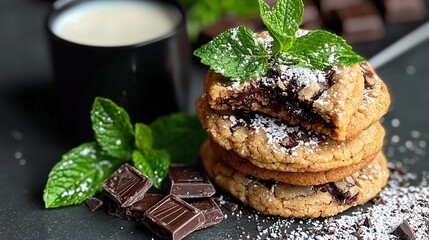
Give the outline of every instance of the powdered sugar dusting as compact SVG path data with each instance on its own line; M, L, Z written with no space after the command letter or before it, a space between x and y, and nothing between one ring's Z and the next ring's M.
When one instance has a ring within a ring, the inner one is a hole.
M413 178L411 173L407 175L395 174L392 175L387 187L382 190L380 194L382 202L371 206L367 208L358 208L338 218L314 219L307 219L299 220L299 226L294 228L292 224L297 222L297 219L278 219L275 223L259 232L257 239L275 239L279 238L286 239L398 239L392 232L395 228L405 220L407 220L416 233L417 239L429 239L429 229L427 223L429 215L429 204L427 200L429 196L428 174L425 171L423 179L418 186L402 187L400 184L404 178Z
M231 126L247 126L256 132L263 131L267 139L267 143L272 146L272 150L279 150L283 152L291 152L292 155L296 154L294 150L303 146L306 152L313 152L314 148L318 146L320 142L326 138L325 136L316 134L311 131L305 130L297 126L291 126L278 119L258 114L253 114L247 121L232 115L230 116L224 116L224 118L228 118L231 122Z

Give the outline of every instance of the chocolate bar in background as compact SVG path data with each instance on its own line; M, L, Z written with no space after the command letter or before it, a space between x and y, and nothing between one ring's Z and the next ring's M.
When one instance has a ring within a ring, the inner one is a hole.
M324 21L328 23L334 20L333 15L335 11L339 9L354 6L366 0L318 0L319 4L321 15Z
M223 213L216 202L213 199L209 198L204 198L202 199L187 199L186 201L193 206L198 209L202 212L205 218L205 222L204 223L199 229L201 229L206 228L219 223L224 219L224 217Z
M127 163L126 163L119 168L107 179L101 184L103 188L111 199L117 203L122 207L128 207L135 203L143 198L146 192L150 189L153 184L151 180L134 167Z
M385 20L389 22L406 22L424 20L427 16L427 7L423 0L382 0Z
M428 16L428 10L427 1L421 0L303 0L304 6L304 13L301 28L310 30L317 29L324 29L333 32L346 38L350 43L374 41L379 40L385 36L385 23L396 23L424 21ZM240 25L244 25L256 32L266 30L266 28L258 16L248 19L242 19L236 16L230 15L225 15L216 23L204 29L200 34L204 40L202 43L206 43L214 37L226 30ZM264 0L268 5L273 6L276 0Z
M191 166L179 164L171 164L169 167L169 176L171 181L171 185L170 194L175 195L180 198L199 198L210 197L215 194L215 189L203 170L202 168L195 166Z
M384 27L384 23L382 18L379 12L373 3L369 1L359 1L359 3L346 7L339 8L334 10L335 21L337 20L340 28L339 32L341 36L351 43L356 42L376 40L383 38L385 32Z
M182 239L190 233L200 228L205 223L205 217L201 211L177 197L173 195L168 195L155 205L145 212L143 223L147 228L157 235L164 239L171 239L173 240Z

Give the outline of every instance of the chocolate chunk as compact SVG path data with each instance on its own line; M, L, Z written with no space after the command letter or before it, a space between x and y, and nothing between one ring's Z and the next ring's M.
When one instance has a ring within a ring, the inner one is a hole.
M152 185L152 181L144 175L137 169L130 165L126 163L117 170L107 179L103 182L102 186L104 190L108 193L108 196L122 207L129 207L134 203L142 199L147 191L149 190Z
M223 213L217 204L210 198L205 198L203 199L194 199L188 200L188 204L189 203L193 206L198 209L203 213L205 218L205 223L198 229L206 228L213 225L220 223L223 219L224 217Z
M384 15L387 22L401 22L416 21L425 19L427 14L427 9L423 0L384 0L382 1L385 13Z
M150 230L159 236L165 239L181 239L202 226L205 221L203 213L201 211L187 203L183 200L173 195L168 195L159 202L144 213L144 217L143 224Z
M103 205L103 201L97 198L93 197L90 198L86 200L86 204L91 212L94 212L95 211Z
M358 193L357 193L353 195L354 191L352 192L345 189L339 189L335 184L331 182L332 183L321 184L323 185L312 186L312 190L316 191L327 192L331 195L333 200L337 203L343 205L349 205L357 200Z
M356 231L351 234L359 240L363 240L364 239L361 234L360 232Z
M169 173L171 184L170 194L176 195L180 198L197 198L210 197L215 194L215 190L212 184L206 175L201 168L194 166L188 166L177 164L171 164L169 168Z
M157 203L164 198L164 196L160 194L154 193L146 193L143 199L135 203L129 207L130 211L133 211L144 212L153 206Z
M238 209L238 205L232 202L226 201L225 201L223 205L225 208L233 212L234 211Z
M369 228L373 226L373 225L371 221L367 216L364 221L364 226L368 227Z
M384 199L378 194L373 198L370 200L376 205L380 204L384 204L386 203Z
M135 203L129 207L121 207L116 203L112 201L108 201L108 214L112 216L129 220L133 220L138 222L142 222L142 217L143 219L144 212L157 203L164 197L163 195L154 193L146 193L143 199Z
M414 231L410 226L407 220L404 220L392 233L400 239L408 240L412 240L416 239L416 236Z
M341 29L341 34L347 41L352 42L364 41L373 40L378 40L384 36L384 25L383 20L378 11L372 2L366 1L351 6L338 9L334 11L335 15L338 19Z
M106 200L107 209L107 213L112 216L118 218L126 219L131 220L129 217L130 215L131 214L127 212L127 208L121 207L115 202L113 200L107 199L109 200Z

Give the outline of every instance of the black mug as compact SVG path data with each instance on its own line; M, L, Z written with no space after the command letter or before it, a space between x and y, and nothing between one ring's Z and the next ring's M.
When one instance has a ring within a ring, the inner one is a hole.
M79 5L96 1L82 0L60 1L55 2L46 20L46 25L50 41L52 61L59 100L65 115L70 121L75 137L80 140L89 140L92 136L90 112L95 96L109 98L122 107L128 112L133 123L138 122L149 123L159 116L178 111L186 111L188 104L189 90L190 44L187 36L184 10L174 1L144 0L133 0L137 2L161 3L173 9L178 14L176 26L165 34L146 41L123 45L107 46L98 46L94 44L79 43L59 36L53 30L53 24L62 13ZM124 0L101 0L101 2L111 1L116 3Z

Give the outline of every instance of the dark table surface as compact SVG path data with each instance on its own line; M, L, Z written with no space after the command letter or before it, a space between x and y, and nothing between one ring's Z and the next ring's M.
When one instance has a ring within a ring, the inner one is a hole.
M132 222L114 218L101 211L92 214L84 204L70 207L46 210L42 198L42 193L49 171L65 151L78 144L70 135L70 131L58 114L54 84L43 24L44 19L51 2L31 0L3 0L0 4L0 194L0 239L149 239L153 236L142 227ZM404 150L404 145L417 131L423 142L429 140L429 38L377 69L379 74L388 86L392 97L391 110L382 120L387 132L385 150L392 161L401 161L405 159L416 159L408 168L417 173L429 170L429 160L426 155L427 147L423 146L419 154ZM218 225L192 234L189 239L233 239L244 238L243 232L255 239L256 234L255 223L250 223L245 216L254 216L254 212L240 205L240 218L232 216L230 211L223 209L228 218ZM423 21L403 24L386 24L386 38L379 41L353 44L355 50L369 59L403 36L423 24ZM202 90L202 78L206 69L195 62L192 71L193 83L191 87L193 100ZM189 112L193 112L193 103L189 103ZM390 140L396 136L400 138L399 142ZM274 219L267 218L268 223Z

